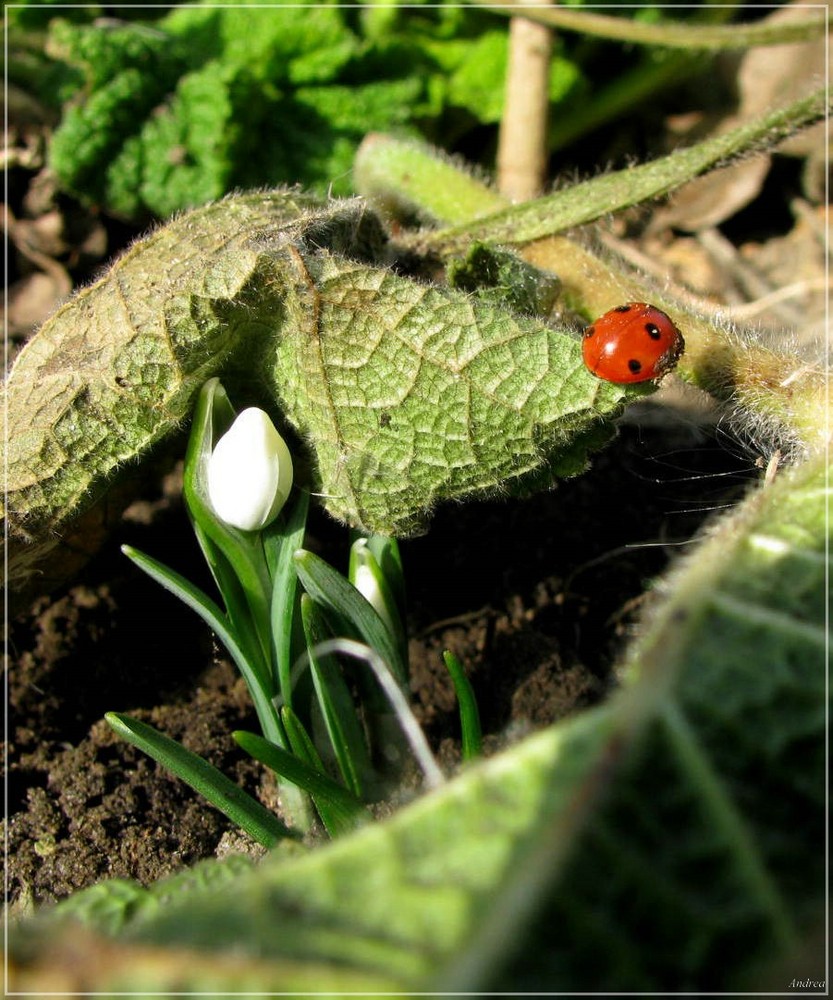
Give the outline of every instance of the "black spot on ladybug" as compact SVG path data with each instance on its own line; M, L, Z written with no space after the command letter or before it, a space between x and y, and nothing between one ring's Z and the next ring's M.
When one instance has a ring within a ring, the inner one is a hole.
M642 370L642 366L641 362L636 359L629 359L627 363L628 368L633 374L637 374Z
M596 331L595 326L591 325L585 329L584 333L584 337L588 339L595 335Z
M661 332L659 328L653 323L646 323L645 329L650 338L654 340L659 340L661 336Z
M612 311L619 313L626 313L630 311L632 307L630 304L626 304L615 307Z

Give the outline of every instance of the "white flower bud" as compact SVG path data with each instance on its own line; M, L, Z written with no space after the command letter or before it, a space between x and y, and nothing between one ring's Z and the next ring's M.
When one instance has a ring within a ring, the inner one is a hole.
M396 636L402 631L397 625L398 613L390 611L392 599L383 574L371 552L365 538L359 538L352 545L348 578L353 585L378 613L392 635Z
M259 531L274 520L288 499L293 479L292 460L287 446L265 411L254 407L243 410L217 443L208 461L207 478L208 497L217 516L228 524L245 531Z

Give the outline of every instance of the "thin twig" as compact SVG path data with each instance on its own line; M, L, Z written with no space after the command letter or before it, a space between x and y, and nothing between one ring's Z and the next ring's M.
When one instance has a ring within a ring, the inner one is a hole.
M498 185L500 192L513 201L521 201L536 197L543 192L547 170L547 133L550 59L552 47L552 29L523 17L512 17L509 28L509 55L504 112L501 123L497 161Z

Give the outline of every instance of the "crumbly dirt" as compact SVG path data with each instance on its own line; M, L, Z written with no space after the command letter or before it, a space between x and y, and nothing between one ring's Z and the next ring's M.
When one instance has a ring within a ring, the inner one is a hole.
M102 717L107 710L124 711L148 721L212 762L268 804L273 801L269 778L233 744L232 730L258 727L244 685L203 623L126 561L117 546L125 541L162 558L204 586L209 586L181 502L167 481L158 501L132 508L111 540L72 587L36 602L10 624L9 723L9 885L16 910L60 898L109 876L131 877L146 884L223 849L233 825L197 795L111 732ZM411 685L416 712L442 761L454 761L459 733L454 698L440 655L451 648L465 663L477 696L488 745L493 748L599 701L614 683L611 670L648 583L693 533L711 506L728 502L757 472L749 461L693 427L688 417L651 407L652 421L622 428L618 442L597 458L590 473L538 496L452 506L439 511L428 534L402 544L409 590ZM307 545L343 567L348 534L319 511L312 516Z

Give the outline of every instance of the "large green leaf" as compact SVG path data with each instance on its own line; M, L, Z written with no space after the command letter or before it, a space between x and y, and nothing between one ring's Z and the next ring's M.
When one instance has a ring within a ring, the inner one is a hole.
M457 290L427 285L384 268L385 235L375 216L360 202L333 202L325 208L304 195L273 191L232 197L174 220L126 253L99 282L79 294L49 320L18 357L7 382L9 523L13 538L48 548L81 511L123 477L187 416L203 380L222 371L229 381L252 383L256 371L273 383L273 408L283 413L312 445L325 504L334 515L367 531L393 535L416 531L436 502L500 488L537 469L557 467L560 460L577 472L586 457L585 436L618 412L626 396L646 391L603 384L585 371L576 335ZM39 553L31 550L12 554L12 576Z
M374 533L403 534L419 530L435 503L508 488L537 471L539 480L579 472L625 400L651 390L603 384L585 372L575 332L547 324L520 303L544 303L554 290L553 275L531 267L509 268L494 258L489 294L480 294L465 263L461 288L426 283L402 273L407 263L423 268L412 256L397 260L375 215L361 202L320 202L303 194L279 191L235 196L180 217L131 248L99 282L80 293L50 319L20 354L7 382L9 526L15 546L10 557L10 580L45 572L40 559L63 535L74 560L90 541L72 538L71 524L105 492L119 491L158 442L170 436L189 412L202 380L219 373L250 388L269 377L275 404L313 446L324 501L334 515ZM520 242L663 193L722 161L777 139L824 114L825 96L817 92L729 133L633 170L598 178L527 205L496 212L500 202L483 196L483 185L453 181L455 170L432 168L424 155L404 179L413 199L437 209L435 190L446 191L446 176L451 203L438 212L458 225L415 242L474 252L473 237ZM751 374L742 365L745 349L731 355L695 317L683 365L698 384L773 401L768 419L800 425L803 436L820 398L819 379L810 371L808 389L794 386L792 360L750 351ZM586 301L615 291L623 282L604 280L571 259L564 262L571 275L570 301ZM372 159L359 161L359 173L385 202ZM762 373L768 385L789 387L789 396L758 392ZM413 157L394 150L394 174ZM501 286L512 276L504 298L497 294Z
M90 974L90 989L145 988L156 968L145 961L163 947L172 971L152 981L161 989L196 982L195 952L215 968L218 952L247 957L258 989L291 989L298 975L316 976L336 995L355 987L357 976L401 990L661 991L754 989L779 993L793 977L822 976L823 946L803 956L801 966L770 967L773 961L788 962L808 935L823 926L825 884L826 504L829 493L824 462L817 459L758 489L664 580L624 670L621 689L606 705L559 724L470 769L386 821L293 861L277 854L218 890L181 892L164 907L135 906L123 916L118 979L107 969ZM27 958L28 983L55 972L47 961L75 933L47 915L20 930L15 948ZM106 906L100 920L87 911L87 922L102 929L114 927ZM93 952L103 941L93 936L86 946Z

